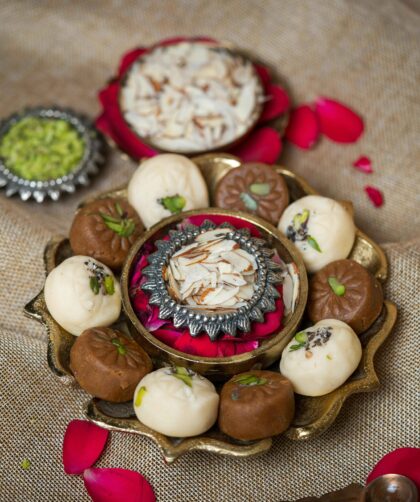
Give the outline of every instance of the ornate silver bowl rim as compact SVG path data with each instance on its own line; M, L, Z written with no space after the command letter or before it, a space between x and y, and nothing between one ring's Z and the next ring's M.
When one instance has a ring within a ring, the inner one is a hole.
M281 269L281 265L271 260L274 251L266 247L266 241L251 236L248 228L236 229L228 223L217 225L207 219L199 226L188 224L181 230L169 230L169 240L159 240L155 243L157 250L148 257L149 266L143 269L143 273L147 278L146 282L142 285L142 289L151 293L149 300L150 304L159 305L159 319L172 319L175 327L188 327L192 336L197 336L202 332L206 332L212 341L222 333L238 336L237 329L249 333L251 321L264 322L264 314L275 310L275 301L280 296L275 286L282 281L282 276L278 273ZM191 243L199 234L218 228L228 228L232 231L225 234L224 238L234 240L245 250L255 257L257 264L257 275L254 294L247 304L230 313L221 313L213 312L199 313L192 307L178 303L170 296L167 286L162 274L162 267L167 265L172 255L182 247Z
M101 136L87 117L68 108L52 107L41 107L27 108L22 111L13 114L0 122L0 140L15 123L29 116L59 119L67 121L78 131L85 143L85 149L83 157L79 164L67 175L57 178L43 181L29 180L21 177L9 170L0 156L0 187L5 189L8 197L18 193L21 199L25 201L33 197L37 202L41 203L48 197L54 201L58 200L63 192L73 193L78 185L89 185L89 176L97 173L100 165L105 161L104 153L105 143Z

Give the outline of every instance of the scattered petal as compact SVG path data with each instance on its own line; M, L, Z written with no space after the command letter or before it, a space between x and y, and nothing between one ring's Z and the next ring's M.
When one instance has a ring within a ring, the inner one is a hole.
M372 165L372 163L369 157L365 156L361 156L352 164L355 168L365 173L369 174L373 172Z
M267 100L264 105L262 113L259 120L261 122L269 121L279 116L284 113L289 109L290 105L290 100L288 95L284 89L277 85L269 84L265 87L265 91L267 98Z
M319 98L315 104L315 110L319 121L320 131L330 139L339 143L352 143L357 141L363 132L364 128L364 124L362 118L349 108L338 101L326 98Z
M134 471L118 468L91 468L84 471L83 477L86 489L94 502L155 502L156 498L152 488L148 481L139 473Z
M275 129L268 127L263 127L253 131L241 144L230 150L230 153L239 157L245 162L260 162L269 164L273 164L279 156L282 150L282 144L281 139L278 133Z
M387 474L398 474L406 476L415 483L420 494L420 448L399 448L385 455L375 466L369 475L366 481L366 484L370 483L379 476Z
M383 205L384 201L384 198L382 192L378 189L372 186L367 186L363 189L367 194L369 198L372 202L375 207L379 207Z
M285 132L285 137L292 143L302 149L308 149L312 147L318 139L319 133L319 126L316 114L309 105L302 105L292 110L288 126Z
M67 474L80 474L86 469L92 466L100 456L105 446L109 433L109 431L99 427L91 422L83 420L72 420L67 427L64 438L63 445L63 459L64 469Z

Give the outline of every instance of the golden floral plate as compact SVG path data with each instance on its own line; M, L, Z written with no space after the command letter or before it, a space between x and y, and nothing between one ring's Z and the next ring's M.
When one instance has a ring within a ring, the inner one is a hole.
M284 433L289 439L302 440L314 437L325 431L334 421L347 397L355 393L371 391L379 386L379 380L374 369L374 356L377 350L391 333L397 317L397 308L392 302L385 301L381 315L371 328L360 336L363 348L362 359L357 370L341 387L322 397L310 397L296 396L296 412L292 426ZM153 439L160 449L166 462L171 463L187 451L200 450L237 457L245 457L263 453L271 447L272 438L246 443L234 440L222 434L215 428L203 435L180 440L164 436L143 425L135 418L131 404L114 405L97 399L91 399L85 406L85 416L104 428L139 434ZM43 290L35 298L26 305L24 311L26 315L39 321L46 327L49 336L48 351L48 363L54 374L67 384L75 384L69 365L69 355L74 337L61 328L50 315L46 307ZM356 239L350 257L367 268L382 282L387 278L388 267L386 258L380 247L371 239L358 229ZM208 184L211 200L217 183L228 170L240 166L240 160L228 154L207 154L192 159L200 168ZM56 236L47 244L44 254L45 267L47 274L62 261L71 255L69 240L61 236ZM287 183L292 201L309 194L316 194L315 190L302 178L279 166L275 166L276 170L283 175ZM85 201L112 196L125 196L127 191L123 188L92 197ZM119 328L126 330L124 320L121 318Z

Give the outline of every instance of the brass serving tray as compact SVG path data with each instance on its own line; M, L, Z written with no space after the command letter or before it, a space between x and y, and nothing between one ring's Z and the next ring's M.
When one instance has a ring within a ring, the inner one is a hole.
M374 369L374 356L377 350L391 333L397 317L397 308L392 302L385 301L381 315L371 328L360 336L363 348L362 359L358 368L345 384L329 394L319 397L310 397L296 396L296 413L292 426L284 433L288 438L294 440L305 440L321 434L333 423L346 399L352 394L371 391L379 386L379 380ZM215 428L203 435L180 440L163 436L140 423L135 417L131 404L112 404L96 399L92 399L85 405L85 415L92 421L105 428L144 435L154 440L160 449L166 462L171 463L187 451L200 450L237 457L245 457L263 453L271 447L272 438L246 443L234 440L222 434ZM69 353L75 338L61 328L50 315L46 307L43 290L35 298L26 305L24 311L26 315L39 321L46 327L49 336L48 349L48 364L54 374L66 384L75 384L69 365ZM380 281L386 281L388 269L387 260L381 248L371 239L358 229L355 242L350 257L369 269ZM208 184L211 201L217 183L228 170L240 166L240 160L228 154L207 154L192 159L200 168ZM44 254L45 267L47 274L62 261L71 255L69 240L61 236L56 236L47 244ZM279 166L275 166L276 170L284 176L290 192L292 201L305 195L317 193L304 179ZM127 191L123 188L91 197L85 201L112 196L125 196ZM123 318L118 328L125 328Z

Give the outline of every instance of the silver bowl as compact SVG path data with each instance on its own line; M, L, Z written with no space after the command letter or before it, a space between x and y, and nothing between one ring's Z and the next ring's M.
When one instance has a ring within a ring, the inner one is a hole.
M203 331L207 333L211 340L215 340L222 332L237 337L237 329L248 332L252 321L264 322L264 313L275 311L275 302L279 295L275 285L283 280L277 272L281 270L281 265L270 259L273 254L272 250L268 249L264 240L251 237L248 228L236 229L226 222L219 226L206 219L199 227L194 225L188 225L183 230L169 230L169 239L157 241L155 246L159 249L149 256L149 266L142 271L148 278L141 288L151 293L149 302L154 305L159 305L159 319L172 319L175 327L188 327L192 336L197 336ZM240 307L237 311L228 313L206 312L199 313L194 308L176 302L169 294L166 283L162 274L162 267L168 264L172 255L184 246L189 244L201 233L219 228L226 228L232 230L224 237L235 241L245 250L255 257L258 266L255 286L255 293L245 306Z
M63 192L73 193L78 185L89 185L89 175L95 175L105 160L104 152L105 143L99 133L94 127L88 118L69 109L52 106L50 107L41 107L29 108L8 117L0 122L0 140L14 124L29 116L58 119L64 120L71 124L78 132L84 141L85 149L83 157L79 164L67 175L57 178L43 181L29 180L21 177L10 171L0 156L0 187L5 189L7 197L18 194L23 201L33 198L37 202L41 203L47 198L57 201Z

